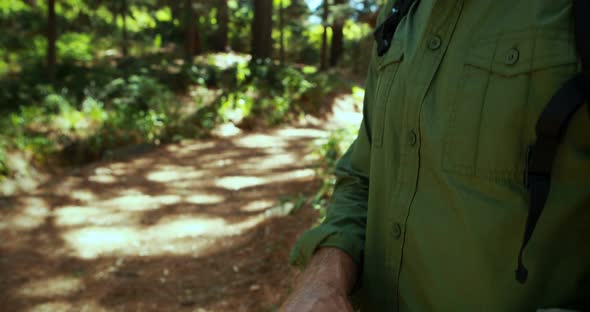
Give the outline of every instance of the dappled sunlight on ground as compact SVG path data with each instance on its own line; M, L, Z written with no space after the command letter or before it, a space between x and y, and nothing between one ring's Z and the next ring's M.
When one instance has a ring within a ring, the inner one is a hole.
M74 294L83 289L83 284L79 278L68 276L60 276L34 281L23 285L18 292L22 296L32 298L45 298L66 297Z
M100 208L84 206L66 206L60 208L54 212L55 224L61 227L86 226L96 225L100 226L116 224L132 220L131 214L118 212L117 213Z
M245 211L252 212L263 211L273 207L277 204L277 200L256 200L258 201L253 201L242 207L242 210Z
M108 311L108 310L93 302L81 302L75 305L65 301L55 301L53 302L45 303L37 305L25 311L28 312L69 312L73 311L88 312L104 312Z
M72 305L70 303L66 302L49 302L51 303L46 303L40 304L31 308L26 311L28 312L66 312L71 310L72 309Z
M312 169L302 169L298 170L274 174L268 177L242 176L234 176L224 177L216 180L215 185L221 188L236 191L245 188L262 185L273 183L299 179L304 178L311 178L315 175L315 171Z
M111 184L117 182L117 179L114 177L110 175L95 175L97 176L93 176L89 177L89 181L104 184Z
M194 195L191 195L186 197L186 201L187 203L196 204L216 204L220 203L224 201L223 197L219 195L203 194L198 194Z
M285 138L283 138L276 136L261 134L254 134L236 138L233 142L236 146L240 147L249 148L259 148L272 147L274 148L287 146L288 142L285 141Z
M279 129L275 131L276 135L280 136L280 137L292 139L293 138L321 138L326 136L327 132L324 130L315 129L297 128L282 128L284 129Z
M219 137L230 137L238 135L242 133L242 130L238 128L232 123L225 123L215 128L212 133L216 136Z
M163 166L158 170L150 172L147 176L148 180L156 182L163 182L161 183L169 182L177 180L194 179L198 179L203 177L204 173L200 171L193 170L195 169L178 166Z
M245 170L264 170L280 168L284 166L284 164L290 164L295 163L300 160L301 156L294 153L286 153L284 154L279 154L260 157L255 157L251 158L247 161L241 162L238 165L240 169Z
M5 300L24 307L23 311L69 311L81 306L82 299L73 306L71 301L81 293L92 292L97 286L108 299L112 291L99 285L117 282L118 276L136 278L140 273L112 271L109 259L129 258L150 259L157 257L181 257L178 259L202 259L225 252L255 238L254 233L271 218L284 215L278 198L298 192L313 192L314 169L310 169L313 160L306 157L312 147L310 140L324 136L319 130L291 129L280 129L263 134L241 135L207 141L187 141L159 149L127 162L99 163L50 182L32 195L11 199L1 208L0 233L5 239L0 245L2 254L13 253L13 258L7 258L11 267L20 265L18 258L23 257L32 261L27 267L42 269L0 283L1 287L13 289ZM84 263L97 263L93 266L101 269L94 274L77 277L77 271L84 272L88 269ZM60 259L70 259L79 265L70 268L67 262L60 264ZM100 311L101 305L90 305L87 311ZM219 271L237 272L238 266ZM274 247L270 244L266 250L271 253Z
M357 99L353 96L349 94L345 94L340 96L335 99L331 121L327 126L328 129L333 129L344 128L352 126L360 126L362 119L362 103ZM351 110L350 107L355 107L355 109Z
M264 221L264 215L258 215L230 225L222 218L212 218L189 215L175 215L175 216L163 218L159 223L148 227L134 226L116 226L106 227L102 226L88 227L66 231L62 236L73 251L73 256L89 259L107 255L112 256L125 256L136 255L145 256L171 254L183 254L201 256L211 252L210 250L219 238L238 235Z
M100 167L95 169L94 174L87 179L92 182L100 183L105 184L111 184L117 182L117 176L121 176L125 174L125 170L118 164L115 168L111 167L111 168Z
M163 206L177 203L181 201L181 197L177 195L156 195L156 196L144 194L140 192L130 192L130 193L119 196L109 200L98 202L98 205L107 208L112 208L113 210L126 211L144 211L158 209Z
M95 194L87 190L74 190L70 195L72 199L81 201L85 201L87 202L95 200L96 198Z
M7 204L6 208L18 213L11 214L0 219L0 230L6 229L21 230L30 230L36 228L42 224L50 213L48 204L43 199L35 197L24 197L15 203Z
M135 246L139 246L139 239L138 232L131 227L118 226L104 227L101 226L97 227L86 227L79 229L65 232L62 236L71 248L74 249L76 256L86 259L94 258L102 254L118 252L123 254L127 252L137 253Z
M287 247L299 233L318 217L309 209L304 218L287 215L294 205L284 198L313 193L318 186L315 176L312 141L329 136L325 130L290 127L252 134L239 133L201 141L189 140L159 148L138 157L124 161L98 163L54 179L29 195L0 200L0 276L0 305L14 307L13 311L153 311L207 308L211 311L232 311L228 296L264 296L268 298L278 298L272 283L289 283L285 276L294 272L285 265ZM260 280L261 276L268 276L267 284ZM284 272L283 276L269 273ZM282 263L279 268L272 263Z
M234 191L249 187L261 185L270 182L268 179L250 176L231 176L229 177L224 177L216 180L215 185L222 188L229 190L233 190Z

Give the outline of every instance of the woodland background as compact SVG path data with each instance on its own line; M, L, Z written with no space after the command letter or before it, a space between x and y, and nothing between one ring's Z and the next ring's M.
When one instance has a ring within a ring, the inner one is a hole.
M305 114L316 114L326 108L324 99L335 92L351 91L351 82L361 87L372 45L371 34L379 4L376 0L187 0L180 1L146 0L85 1L78 0L0 0L0 178L17 174L15 166L9 159L9 151L19 151L28 161L52 167L84 163L102 158L109 149L140 143L158 144L205 135L218 124L230 120L242 128L262 127L287 122Z
M321 221L335 184L334 169L338 159L356 136L362 116L363 84L374 41L372 33L381 1L373 0L0 0L0 245L0 306L3 311L276 311L292 289L298 270L287 265L289 253L299 234Z

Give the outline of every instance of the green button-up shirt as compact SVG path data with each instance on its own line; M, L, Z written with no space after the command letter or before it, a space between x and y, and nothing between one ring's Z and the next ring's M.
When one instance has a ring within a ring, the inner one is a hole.
M418 6L414 5L397 29L391 47L384 56L378 57L374 48L366 86L364 123L369 123L371 142L363 124L356 140L337 166L338 180L325 222L302 235L292 251L291 263L304 265L319 246L337 247L351 255L361 269L359 289L362 311L533 311L539 308L565 308L590 309L590 118L585 108L573 117L555 164L551 190L546 206L524 255L524 263L530 272L526 284L517 283L514 275L528 211L529 196L523 179L528 148L535 140L535 125L542 111L558 88L579 70L573 35L571 0L422 0ZM394 4L389 0L378 20L383 21Z

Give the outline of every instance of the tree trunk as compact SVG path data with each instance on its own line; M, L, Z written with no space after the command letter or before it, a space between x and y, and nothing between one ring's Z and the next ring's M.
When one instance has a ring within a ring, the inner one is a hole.
M335 67L338 63L343 51L343 38L344 40L343 31L343 24L339 22L334 24L332 27L332 37L331 48L330 63L330 67Z
M280 3L279 12L279 18L280 38L280 61L281 65L284 65L286 60L285 52L284 33L284 13L283 0L280 0L279 5Z
M215 47L217 51L226 51L228 45L229 19L229 11L228 7L227 0L218 0L219 4L218 8L217 15L219 26L218 32L216 36L216 47Z
M169 1L168 7L170 8L172 18L172 22L173 22L177 20L182 24L184 16L183 17L181 5L178 0L171 0L173 1Z
M123 25L122 34L122 51L123 57L127 57L129 53L128 33L127 24L128 6L128 2L127 0L123 0L121 5L121 13Z
M194 21L195 41L194 52L193 56L195 55L199 55L202 51L202 47L200 31L199 19L197 14L195 13Z
M184 2L185 18L184 16L185 36L185 58L187 62L192 62L194 55L196 55L196 51L198 36L198 32L195 26L196 20L196 14L194 9L192 0L185 0Z
M333 31L332 34L331 52L330 59L330 67L335 67L338 63L343 52L343 43L344 39L343 32L343 23L335 23L332 28Z
M48 42L47 51L47 72L49 81L53 82L56 78L56 71L57 55L56 51L57 31L57 27L55 7L55 0L48 0L48 21L47 38Z
M339 16L335 16L334 21L332 27L331 55L330 56L330 67L335 67L338 63L343 52L344 40L343 29L346 18L342 13L342 8L340 8L340 14L336 14ZM340 7L346 3L346 0L335 0L334 4L340 6Z
M320 55L320 70L326 70L328 67L328 62L327 57L328 49L327 44L328 46L328 22L327 22L329 14L329 4L328 0L324 0L323 4L322 21L324 26L324 30L322 36L322 43Z
M252 24L252 56L253 60L271 58L272 56L272 10L273 0L254 0L254 16Z

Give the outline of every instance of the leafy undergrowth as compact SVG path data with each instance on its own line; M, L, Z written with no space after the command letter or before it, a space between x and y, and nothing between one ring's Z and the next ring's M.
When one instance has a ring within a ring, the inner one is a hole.
M336 182L335 170L339 159L346 151L356 137L358 132L358 127L352 127L344 128L331 132L328 137L319 140L313 143L312 154L315 164L315 175L318 181L318 186L314 194L310 196L301 193L289 196L281 199L281 207L291 215L298 211L299 209L308 205L319 212L319 216L318 223L323 221L327 212L327 204L334 191Z
M10 153L22 155L32 164L39 167L77 165L104 158L113 149L141 144L154 145L190 138L207 136L218 124L230 122L247 129L272 126L293 121L307 114L319 114L327 112L326 99L340 92L350 92L351 85L334 73L321 73L313 66L282 66L269 62L250 62L248 56L233 54L219 54L198 58L191 66L179 61L170 62L162 56L147 60L132 59L120 60L118 65L98 63L92 67L72 64L61 65L59 82L51 86L33 78L34 67L23 69L22 76L25 80L14 78L0 80L0 100L16 107L0 117L0 180L12 177L20 171L9 160ZM188 97L188 101L180 100Z

